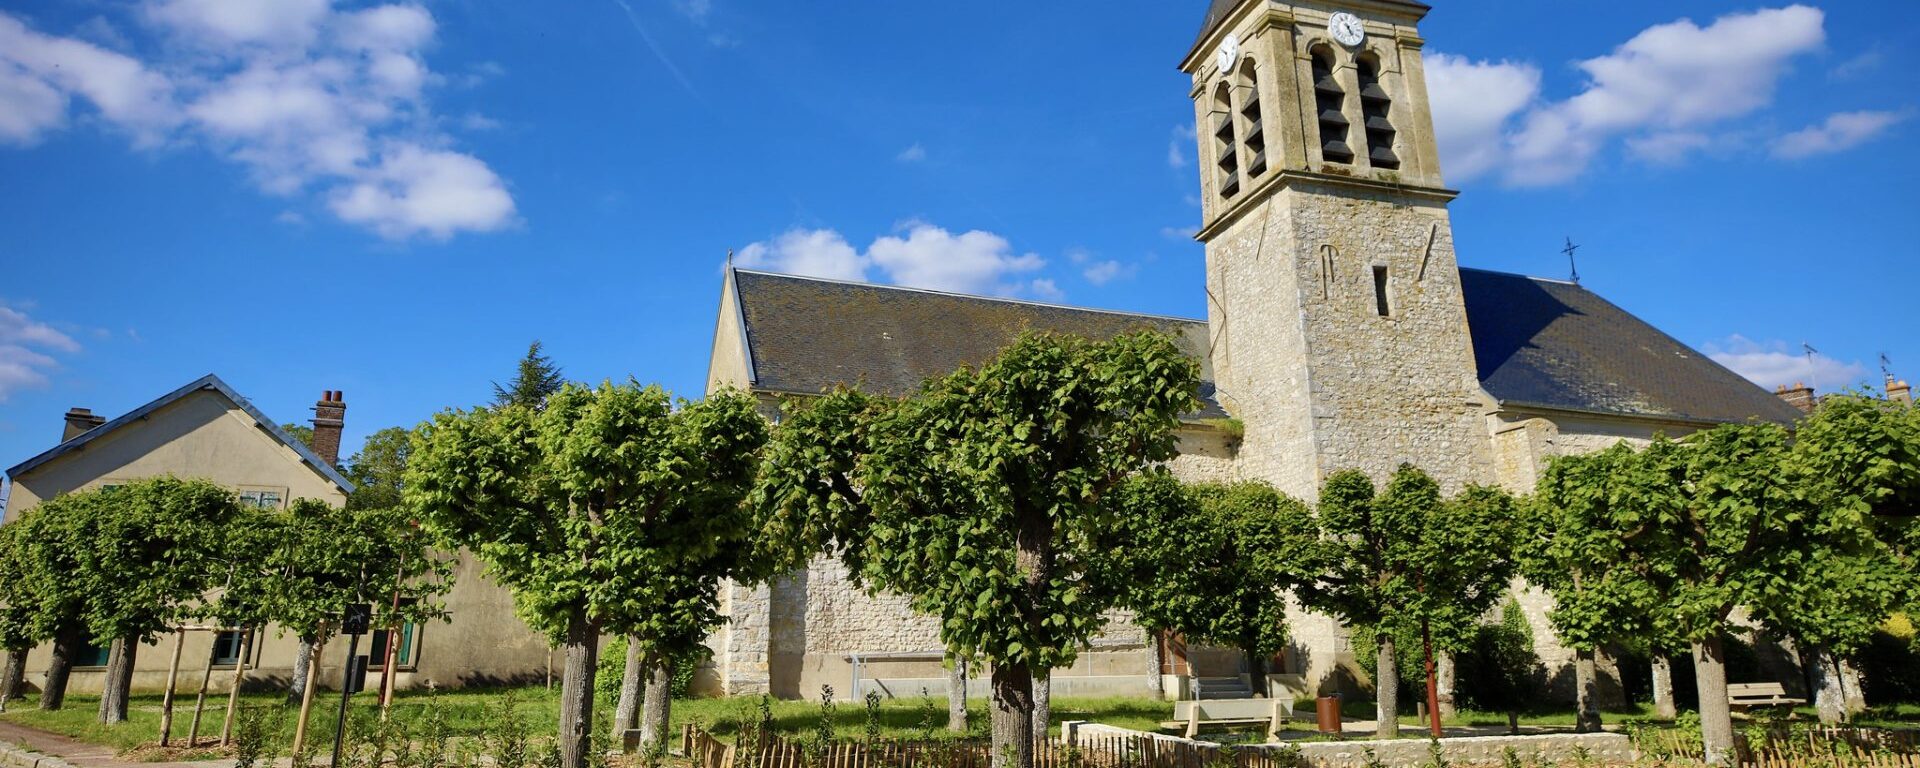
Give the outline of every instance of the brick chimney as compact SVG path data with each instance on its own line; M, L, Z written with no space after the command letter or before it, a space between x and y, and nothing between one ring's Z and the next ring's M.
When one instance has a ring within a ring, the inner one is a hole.
M1791 405L1804 412L1811 412L1817 406L1817 398L1813 389L1797 381L1792 387L1782 385L1776 390L1776 395Z
M315 416L312 421L313 431L311 447L318 456L330 465L339 466L339 452L346 408L341 391L327 390L314 407Z
M1911 387L1905 380L1896 380L1890 373L1886 378L1886 396L1889 401L1907 405L1912 405Z
M103 425L106 420L103 416L95 415L87 408L73 407L65 415L62 443L70 440L96 427Z

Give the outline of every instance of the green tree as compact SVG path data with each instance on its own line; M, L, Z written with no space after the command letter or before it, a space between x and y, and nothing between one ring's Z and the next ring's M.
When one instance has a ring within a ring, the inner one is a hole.
M1420 637L1431 711L1437 698L1433 651L1465 651L1479 620L1503 595L1514 570L1509 537L1516 518L1512 498L1495 487L1470 486L1452 499L1443 499L1437 482L1412 465L1401 465L1381 494L1366 476L1350 469L1330 475L1322 491L1319 517L1325 572L1302 592L1308 605L1336 616L1375 644L1379 736L1397 738L1399 665L1395 651L1404 638Z
M361 449L351 456L342 472L355 485L355 491L348 496L347 507L356 509L397 508L403 505L403 480L411 450L411 433L404 428L390 427L376 431L367 437Z
M569 385L554 393L539 412L523 405L441 413L415 431L404 487L407 501L448 544L469 548L514 595L519 616L566 647L559 737L564 766L582 768L589 756L598 636L606 630L668 652L699 637L718 622L717 581L740 555L726 551L749 538L752 528L735 508L766 430L747 395L727 392L674 409L665 391L632 383L588 388Z
M313 429L309 426L296 423L284 423L279 425L282 430L301 445L311 447L313 440Z
M514 376L505 387L496 382L493 386L495 407L517 406L537 411L545 406L547 398L559 391L566 382L561 370L543 351L542 343L536 340L531 343L525 356L519 362Z
M1756 615L1764 622L1792 634L1814 674L1816 705L1822 720L1831 723L1846 719L1847 701L1860 693L1846 690L1841 667L1865 648L1888 617L1913 604L1920 593L1920 563L1915 551L1916 512L1920 512L1920 413L1907 405L1855 394L1825 397L1818 409L1798 425L1788 468L1799 480L1811 503L1821 511L1794 580L1763 585L1768 596L1758 599Z
M1127 482L1113 498L1123 546L1115 548L1133 590L1126 600L1141 624L1150 630L1179 632L1190 639L1241 650L1258 694L1268 695L1266 661L1288 643L1284 596L1310 582L1318 572L1315 561L1317 532L1307 506L1260 481L1186 486L1166 474L1148 473Z
M4 711L9 701L18 698L23 683L28 651L45 638L37 635L32 628L33 596L28 589L25 570L26 560L21 550L22 536L29 526L18 520L14 524L0 525L0 650L5 652L5 667L0 672L0 711Z
M1635 512L1618 508L1625 501L1615 489L1616 479L1629 473L1637 457L1632 448L1623 443L1593 454L1556 457L1542 475L1527 509L1526 535L1521 538L1522 572L1529 582L1552 593L1556 604L1547 615L1559 642L1575 651L1576 727L1582 731L1598 730L1596 653L1602 646L1645 644L1652 655L1671 654L1686 646L1659 607L1659 589L1648 577L1647 563L1628 555L1627 544L1614 520Z
M791 546L790 564L822 551L838 555L868 588L906 596L915 610L938 617L948 654L984 664L991 670L993 764L1032 767L1035 711L1034 677L1070 663L1130 585L1100 578L1119 571L1099 563L1111 554L1112 508L1103 499L1131 476L1173 456L1180 416L1197 408L1198 367L1164 335L1142 331L1099 341L1056 335L1026 333L984 366L933 379L899 402L844 390L806 401L789 401L756 496L768 519L769 540Z

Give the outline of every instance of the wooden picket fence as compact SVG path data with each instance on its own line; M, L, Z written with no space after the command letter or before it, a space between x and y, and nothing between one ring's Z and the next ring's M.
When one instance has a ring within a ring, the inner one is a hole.
M1807 766L1857 766L1861 768L1920 768L1920 732L1873 728L1816 727L1796 732L1780 732L1756 745L1746 733L1736 731L1735 738L1740 765L1758 768L1801 768ZM1670 756L1671 764L1692 764L1700 760L1702 749L1698 734L1663 731L1654 734L1641 734L1635 744L1643 753Z
M837 742L822 746L770 735L745 748L723 742L689 725L682 733L682 750L695 768L989 768L992 755L990 744L982 741L923 741ZM1110 736L1082 736L1072 745L1050 740L1035 741L1035 768L1293 768L1294 764L1262 750L1215 747L1148 737Z

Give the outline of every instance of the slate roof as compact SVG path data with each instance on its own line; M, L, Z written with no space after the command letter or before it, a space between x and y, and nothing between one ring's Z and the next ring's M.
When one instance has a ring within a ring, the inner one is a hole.
M1767 391L1588 290L1573 283L1465 268L1459 270L1481 386L1504 404L1698 421L1735 422L1756 418L1781 422L1794 422L1802 413Z
M1210 378L1205 321L1098 310L736 270L732 273L755 389L812 395L843 383L890 395L907 394L925 378L988 360L1025 328L1072 333L1098 338L1148 326L1174 334L1186 351L1202 361L1204 377ZM1735 422L1755 418L1790 423L1801 413L1777 397L1584 288L1569 283L1473 269L1460 270L1481 386L1502 404L1700 422ZM1210 380L1203 384L1204 418L1224 416Z
M929 377L988 361L1025 329L1104 338L1147 327L1172 334L1186 353L1206 361L1208 336L1205 321L1060 306L1012 300L735 270L732 275L747 341L755 389L800 394L820 393L840 384L859 386L867 391L896 396L907 394ZM1200 393L1205 406L1194 418L1218 418L1227 415L1213 399L1214 385L1206 380Z
M7 470L9 478L15 478L61 456L80 449L90 442L154 412L195 392L206 390L218 392L239 407L274 438L294 451L309 466L348 493L355 491L355 486L302 442L293 438L229 385L214 374L210 374L62 443Z

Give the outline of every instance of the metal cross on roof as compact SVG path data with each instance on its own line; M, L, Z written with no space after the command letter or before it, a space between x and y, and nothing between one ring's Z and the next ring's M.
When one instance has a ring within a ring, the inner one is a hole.
M1566 255L1569 261L1571 282L1578 284L1580 280L1575 259L1576 252L1581 246L1574 244L1569 236L1566 240L1566 244L1561 252Z

